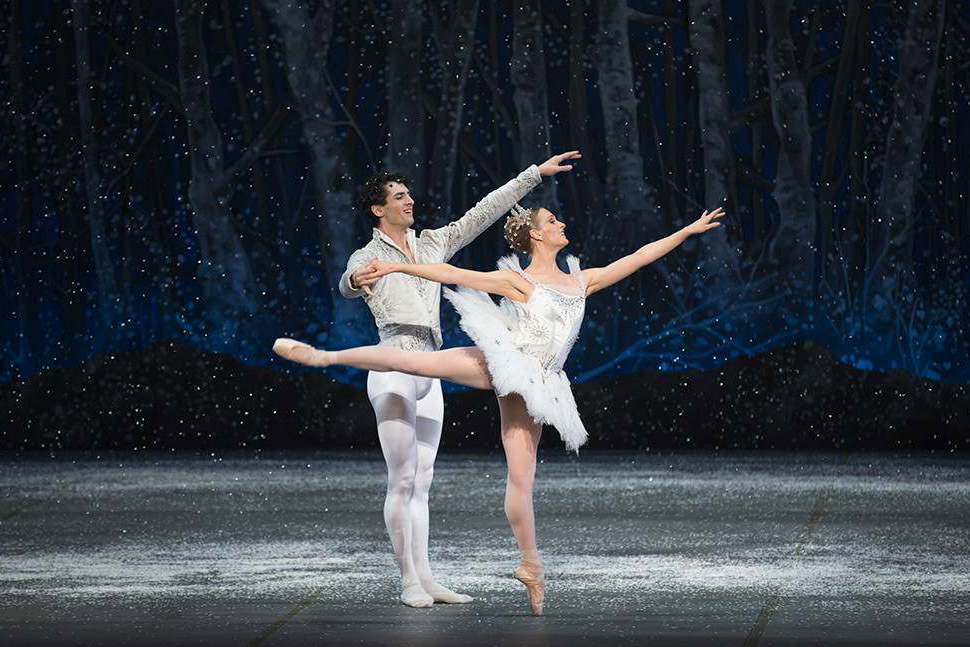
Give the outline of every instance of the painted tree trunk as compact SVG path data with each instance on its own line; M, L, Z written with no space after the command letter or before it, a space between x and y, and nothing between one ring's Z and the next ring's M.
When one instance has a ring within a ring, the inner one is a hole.
M77 73L77 83L79 118L80 124L88 224L90 233L90 243L98 285L98 298L99 314L108 335L112 334L116 317L116 282L109 247L99 165L98 143L92 108L89 33L89 4L87 0L73 0L72 7Z
M85 293L83 264L82 260L87 254L87 244L81 240L83 227L80 214L75 203L73 186L60 186L57 191L58 225L59 243L63 251L60 255L62 281L60 286L62 310L62 348L65 357L75 357L90 347L85 337L85 317L87 308L83 298ZM58 106L72 106L76 100L76 75L75 60L69 57L57 56L54 62L55 83L54 100ZM70 12L58 12L54 19L54 29L52 35L56 42L67 42L74 37ZM22 97L18 98L18 90L11 88L11 103L19 114ZM63 126L74 132L80 132L76 121L68 118ZM30 190L17 190L18 200L29 199ZM24 180L18 174L17 178L18 188ZM20 166L20 151L15 158ZM14 64L14 56L10 55L9 63ZM24 321L21 326L31 326L30 322ZM15 145L19 147L19 140L15 138ZM11 85L15 83L11 72ZM12 3L15 12L17 3ZM10 32L12 37L20 37Z
M888 268L911 269L913 264L912 243L915 233L913 209L917 184L921 175L921 160L933 99L945 13L944 0L915 0L909 3L907 26L898 53L899 71L894 90L893 118L888 132L875 222L871 223L870 247L871 271L878 273Z
M634 82L628 34L628 9L626 0L607 0L598 4L595 63L603 118L603 145L606 151L605 212L585 234L589 240L585 247L592 262L609 262L651 239L659 238L663 229L663 221L655 190L645 182L643 160L640 148L637 112L638 102L633 90ZM610 317L608 321L602 321L594 310L589 314L594 326L601 325L606 333L603 345L605 352L615 355L632 342L627 333L637 334L629 327L620 327L620 317ZM620 302L641 300L645 275L639 275L637 279L619 286L615 298ZM659 261L652 267L664 274L664 263Z
M849 148L850 206L848 218L851 234L845 248L853 285L862 285L868 266L868 257L869 215L874 197L869 186L867 174L867 163L871 156L870 148L867 143L869 125L866 105L861 101L855 101L852 108ZM856 47L856 65L854 79L865 79L869 73L870 41L869 29L870 17L870 1L864 3L864 14L861 20L862 27ZM866 91L864 87L859 89L859 96L864 97Z
M819 253L819 265L818 272L823 278L826 274L826 265L830 251L833 226L834 196L838 188L834 181L835 164L840 145L842 129L847 109L851 106L848 96L852 73L855 68L857 45L862 16L861 2L851 2L847 7L842 47L834 86L822 159L822 167L820 181L820 197L818 227ZM855 95L859 97L859 90L857 86Z
M760 28L760 19L759 4L755 2L747 3L748 37L748 49L749 53L747 69L748 79L748 104L754 104L762 99L765 81L764 64L760 44L760 36L763 32ZM757 256L763 247L766 228L763 192L755 187L752 191L752 215L751 238L755 244L749 246L751 256ZM751 124L752 167L755 173L762 174L765 149L764 142L764 127L765 121L760 115L755 117Z
M810 174L811 136L807 113L806 89L795 59L795 47L789 30L790 0L764 0L768 38L766 56L767 60L772 118L779 145L778 166L774 194L779 210L779 223L771 244L771 260L791 268L795 276L807 280L814 260L813 248L815 243L816 208Z
M442 61L442 82L435 138L428 181L428 196L431 206L435 209L434 224L439 225L452 219L452 189L455 179L457 151L464 113L465 89L479 4L478 0L461 0L451 9L450 18L446 18L442 7L433 9L437 17L435 28L440 57Z
M243 123L243 136L241 149L245 149L253 140L256 134L254 125L253 114L249 101L249 92L243 67L240 57L236 34L235 16L233 9L236 3L231 3L227 0L221 0L220 6L223 30L226 40L226 44L232 63L234 82L239 110ZM257 163L250 170L250 174L257 199L257 205L259 216L267 218L271 217L266 185L261 165Z
M265 113L272 113L276 108L275 93L273 89L273 82L274 74L269 62L270 44L262 9L259 0L249 0L249 11L256 35L255 52L260 71L259 75L261 86L261 102ZM272 164L275 173L275 177L284 212L288 214L295 213L290 201L283 164L280 158L276 157Z
M256 35L254 49L260 72L260 98L264 111L270 113L277 109L278 105L273 85L275 73L269 61L272 48L279 45L271 44L260 0L249 0L249 12ZM300 242L299 223L303 204L295 205L291 202L287 176L282 158L278 155L270 163L282 208L277 219L280 240L284 246L299 248ZM307 292L303 285L302 270L298 255L289 253L286 269L290 303L301 304L305 302ZM281 148L278 138L273 138L277 148Z
M514 10L513 43L510 77L514 89L513 98L517 115L519 146L519 169L534 163L540 163L551 156L546 70L540 9L540 0L518 0ZM561 213L554 181L545 181L530 193L529 202L536 206L542 206L557 214Z
M568 39L569 68L568 135L569 146L591 156L594 148L589 137L591 126L587 96L587 61L585 39L585 9L583 1L570 2L570 11ZM587 244L593 243L590 234L604 210L605 196L600 178L594 164L587 163L576 166L566 179L567 185L573 187L573 193L570 197L570 216L573 220L582 216L583 241L578 249L582 252ZM582 213L577 209L583 206Z
M663 110L665 115L666 129L663 140L664 144L663 155L665 180L660 187L661 202L663 206L664 225L671 228L679 210L676 189L679 183L679 160L682 152L678 145L678 122L681 117L678 113L677 104L678 87L677 76L677 46L675 38L675 27L671 20L663 26L664 50ZM671 18L677 14L680 3L675 0L664 0L664 15Z
M703 150L705 189L704 208L711 210L722 205L730 214L737 206L734 161L728 121L729 113L728 90L725 62L724 23L720 0L690 0L689 34L697 79L698 115ZM735 275L738 269L737 254L728 241L727 228L723 227L705 235L701 240L701 261L705 264L709 277L716 280Z
M304 139L313 161L312 176L318 211L319 236L332 306L332 320L329 329L328 343L340 342L345 339L355 339L353 322L356 317L354 305L338 294L337 283L355 246L355 217L351 207L351 180L342 158L343 142L334 125L335 120L331 104L331 88L326 72L327 59L333 32L334 0L321 1L312 14L303 4L292 0L264 0L282 38L286 62L287 77L296 107L300 114Z
M628 15L626 2L621 0L607 0L597 4L598 22L596 65L604 125L604 143L607 165L604 190L606 194L607 220L610 229L609 238L622 240L625 247L645 236L652 238L661 235L662 224L659 207L654 189L645 183L643 162L640 150L637 113L637 99L633 91L633 76L627 25Z
M425 168L424 117L421 97L423 77L421 66L422 29L423 19L420 5L410 0L392 0L390 4L390 19L387 26L388 32L387 78L389 139L386 160L388 168L407 174L412 182L411 193L423 196L425 188Z
M148 228L149 232L148 248L154 257L157 270L155 279L168 299L175 304L178 272L178 260L173 248L168 228L171 226L166 199L164 176L161 168L162 148L157 137L153 136L146 141L143 155L141 159L146 168L151 186L145 187L150 208ZM148 47L146 35L148 25L143 8L142 0L131 0L131 9L133 48L135 56L141 61L148 61ZM157 118L152 113L152 95L150 89L142 82L138 88L139 110L143 132L150 132L152 121Z
M19 347L17 351L17 362L21 370L29 371L34 357L34 335L37 318L34 304L30 296L32 291L27 279L26 256L30 238L31 196L29 173L28 142L25 87L21 40L20 0L13 0L9 16L9 29L7 39L7 60L14 120L13 127L16 200L15 237L11 262L17 306Z
M202 263L198 274L206 300L214 310L209 314L226 324L234 313L252 313L256 306L256 290L249 260L230 213L229 201L221 181L225 169L222 136L213 118L210 95L210 78L203 32L203 15L206 3L193 0L176 0L176 24L178 40L178 65L179 85L184 117L187 125L191 171L189 194L193 223L197 232Z
M944 58L945 62L943 83L944 91L944 102L946 117L945 149L946 169L945 194L947 203L952 206L946 210L944 227L948 242L948 251L952 250L951 264L958 260L959 246L961 240L959 211L956 206L962 202L962 184L959 180L961 170L958 126L959 122L957 113L959 105L955 85L956 73L959 59L958 49L962 44L962 38L955 25L950 24L946 28L945 35ZM948 10L952 10L953 4L948 2Z

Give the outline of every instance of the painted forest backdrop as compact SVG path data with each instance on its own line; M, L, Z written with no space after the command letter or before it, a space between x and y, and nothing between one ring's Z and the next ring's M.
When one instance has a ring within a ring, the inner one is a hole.
M948 382L970 382L970 162L970 1L615 0L589 1L241 0L84 0L40 2L4 2L0 193L0 383L169 339L232 355L250 364L270 364L270 340L282 333L336 348L377 338L363 302L342 300L334 287L350 252L369 237L369 225L350 208L355 187L377 168L402 169L413 177L418 226L441 226L527 165L572 147L585 153L577 170L541 187L524 202L549 207L564 219L583 265L601 264L682 225L708 207L727 204L727 227L685 247L589 304L585 330L567 368L577 380L633 371L716 367L730 358L806 340L822 343L837 357L862 369L897 369ZM495 226L453 262L485 270L507 249ZM462 342L452 311L442 308L447 345Z

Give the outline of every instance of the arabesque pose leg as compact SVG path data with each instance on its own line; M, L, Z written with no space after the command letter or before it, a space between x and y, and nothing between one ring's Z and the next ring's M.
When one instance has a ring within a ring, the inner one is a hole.
M499 397L502 426L502 439L508 467L505 502L505 512L521 553L521 562L513 575L526 585L532 612L541 615L545 590L543 565L537 551L532 493L535 475L537 448L542 428L529 415L521 396L512 394ZM338 351L324 351L291 339L281 338L272 347L280 356L305 365L323 367L336 364L377 372L395 371L423 377L444 379L475 388L490 389L492 385L482 351L475 346L428 352L404 351L384 346L367 346ZM409 556L403 556L402 572L410 573L415 566ZM393 538L396 554L398 545L405 541L404 537ZM408 535L408 543L414 543L416 539L412 533ZM424 589L434 596L434 590L425 585ZM388 521L389 531L393 524Z
M396 371L422 377L438 378L479 389L491 389L492 385L482 351L476 347L463 347L437 351L406 351L391 347L376 345L333 351L320 350L302 342L286 338L279 338L274 342L273 350L282 357L307 366L324 367L335 364L379 372Z

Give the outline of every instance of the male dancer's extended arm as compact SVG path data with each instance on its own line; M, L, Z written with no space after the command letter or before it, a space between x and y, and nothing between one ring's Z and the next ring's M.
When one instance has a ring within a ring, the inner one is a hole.
M353 283L353 275L359 270L364 267L373 255L364 249L360 249L353 253L348 260L346 269L339 281L338 288L342 296L349 299L365 296L370 296L373 288L369 286L355 286Z
M362 276L362 282L369 282L392 272L401 272L439 283L460 285L502 296L521 302L527 301L532 294L533 286L515 272L506 269L484 272L462 269L446 263L419 264L386 262L374 259L366 274Z
M694 222L671 235L644 245L640 249L601 268L589 268L582 271L587 285L587 296L616 283L649 264L657 260L676 248L692 235L703 233L713 228L720 227L721 223L711 221L724 215L723 211L720 207L710 213L706 211Z
M439 257L446 262L458 251L472 241L499 218L510 210L512 206L542 181L542 177L548 177L573 168L567 161L581 158L581 154L577 150L555 155L538 166L532 165L504 185L490 192L460 218L441 228L422 232L422 238L438 244L440 250Z

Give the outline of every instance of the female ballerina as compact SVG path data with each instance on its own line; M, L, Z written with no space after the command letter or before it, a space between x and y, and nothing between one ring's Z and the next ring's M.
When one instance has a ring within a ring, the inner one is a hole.
M689 237L720 226L721 209L703 213L696 221L667 237L648 244L606 266L581 270L576 256L567 257L568 274L557 268L556 255L568 244L564 225L547 208L524 209L515 205L505 224L505 238L514 250L529 255L529 265L523 270L514 254L499 260L497 272L476 272L444 264L419 264L372 261L373 270L357 282L368 286L390 272L400 272L461 288L443 291L461 316L461 326L477 346L426 352L406 351L385 346L368 346L328 352L288 338L277 339L272 349L283 357L308 366L344 365L372 371L394 371L447 380L475 388L495 390L499 401L502 441L508 463L504 510L521 553L521 562L512 575L526 586L532 614L542 615L545 592L544 567L537 549L532 495L539 441L543 423L557 428L568 449L578 450L588 436L579 416L563 366L579 332L588 296L623 279L675 249ZM497 306L485 292L504 296Z

